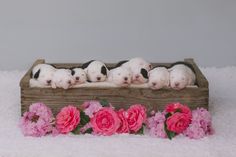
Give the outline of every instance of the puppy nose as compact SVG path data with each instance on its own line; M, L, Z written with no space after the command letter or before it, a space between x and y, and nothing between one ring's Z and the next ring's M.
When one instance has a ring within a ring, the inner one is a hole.
M50 84L51 82L51 80L47 80L47 83Z
M124 77L124 80L127 81L129 79L126 77Z
M98 82L100 79L101 81L101 77L97 77Z
M152 85L155 86L157 84L153 82Z
M76 77L76 80L79 80L80 78L81 77Z
M138 79L139 77L139 75L134 76Z
M68 81L68 84L71 84L71 81Z
M179 83L176 82L175 85L177 88L179 85Z

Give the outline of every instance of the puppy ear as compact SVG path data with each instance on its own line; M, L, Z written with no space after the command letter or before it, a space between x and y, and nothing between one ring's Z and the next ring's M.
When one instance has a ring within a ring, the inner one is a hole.
M142 76L147 79L149 78L148 75L148 73L146 69L142 68L140 72L141 72Z
M40 69L34 74L33 78L36 79L38 78L40 73Z
M71 74L72 76L76 73L75 72L72 68L71 70Z
M95 60L90 60L92 61L87 62L82 65L82 69L84 69L88 67L90 63L94 61Z
M102 74L107 76L107 68L104 66L101 67L101 72Z

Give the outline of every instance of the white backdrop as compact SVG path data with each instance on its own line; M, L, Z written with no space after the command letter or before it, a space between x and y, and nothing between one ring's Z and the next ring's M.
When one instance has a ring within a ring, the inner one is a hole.
M38 1L30 0L0 0L0 69L25 69L29 67L36 58L44 58L48 61L55 62L83 62L90 59L98 59L110 62L129 58L133 56L141 56L148 60L161 62L178 60L188 57L194 57L200 66L217 66L236 65L236 0L162 0L92 0L42 0Z

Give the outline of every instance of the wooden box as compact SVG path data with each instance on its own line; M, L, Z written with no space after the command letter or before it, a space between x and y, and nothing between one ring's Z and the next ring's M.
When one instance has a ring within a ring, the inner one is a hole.
M167 103L174 102L180 102L187 105L193 109L197 107L201 107L208 108L209 95L208 82L196 64L193 59L186 59L183 61L192 65L195 71L196 75L196 85L199 87L188 87L182 90L177 91L173 89L168 89L154 90L147 88L106 88L108 87L100 88L90 87L72 88L67 90L56 88L58 89L46 88L33 88L29 86L30 75L32 68L36 65L42 63L46 63L44 59L37 60L20 81L21 93L21 114L28 110L29 105L36 102L42 102L49 106L55 115L63 106L70 104L74 104L80 106L84 101L89 100L102 100L104 99L108 101L118 108L128 108L132 104L140 103L146 105L148 111L155 110L162 110ZM81 64L75 64L67 63L69 64L50 63L57 67L61 67L68 68L77 66L81 66ZM153 66L162 65L170 67L171 63L153 63ZM106 64L110 67L114 66L114 64Z

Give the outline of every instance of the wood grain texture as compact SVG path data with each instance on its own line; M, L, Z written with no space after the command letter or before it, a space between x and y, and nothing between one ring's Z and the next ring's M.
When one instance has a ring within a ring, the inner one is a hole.
M28 110L29 105L36 102L42 102L48 105L52 109L54 114L58 113L61 108L69 104L73 104L79 107L84 101L89 100L101 100L105 99L112 103L115 107L120 108L128 108L132 104L140 103L146 106L149 112L152 110L163 110L166 104L172 102L180 102L187 105L192 109L200 107L208 108L209 95L208 82L197 66L192 59L185 59L185 61L189 63L193 66L196 71L196 76L198 88L186 88L182 90L178 91L171 89L163 89L155 91L147 88L93 88L89 87L77 88L72 88L67 90L56 88L58 89L46 88L30 88L29 85L30 74L32 67L40 63L45 63L45 60L37 60L34 64L25 75L22 79L20 84L21 88L21 114ZM57 64L53 63L56 67L60 67L69 68L77 66L81 66L81 64ZM161 65L170 66L172 63L153 63L153 66ZM116 64L108 64L109 67Z

